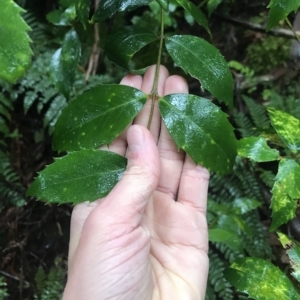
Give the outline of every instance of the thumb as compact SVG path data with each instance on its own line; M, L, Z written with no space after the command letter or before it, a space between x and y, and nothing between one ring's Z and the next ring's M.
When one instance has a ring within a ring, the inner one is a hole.
M157 147L151 134L145 127L138 125L134 125L129 128L127 135L128 149L127 155L128 161L127 168L120 181L99 205L99 210L104 209L106 213L115 219L114 221L127 223L127 221L131 223L135 221L139 222L146 205L156 188L158 183L160 164L159 156Z

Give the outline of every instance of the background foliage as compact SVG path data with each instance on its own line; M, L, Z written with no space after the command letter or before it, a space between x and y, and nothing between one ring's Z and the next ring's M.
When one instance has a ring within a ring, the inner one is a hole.
M290 48L300 46L296 43L290 43L295 34L282 35L280 29L290 30L289 24L295 20L294 29L298 16L293 12L300 4L296 1L235 1L227 0L191 1L210 17L207 23L202 15L193 15L193 10L181 9L187 1L172 0L169 4L169 13L165 12L165 36L176 34L194 35L205 39L217 47L229 62L235 81L234 108L230 110L224 106L224 111L229 115L238 139L242 142L231 174L224 176L212 174L207 215L209 227L210 245L210 270L206 299L247 299L247 295L237 290L247 291L253 299L270 299L270 292L262 290L260 295L252 293L251 286L245 285L251 276L257 285L272 287L273 278L262 278L260 271L252 267L251 263L270 268L272 275L280 271L274 265L287 272L275 276L278 286L287 285L293 294L287 300L298 296L299 249L300 227L297 209L299 182L296 170L293 179L287 177L286 173L277 173L286 158L294 166L299 162L298 149L294 150L293 146L299 146L299 135L300 101L298 57L290 54ZM0 82L0 217L1 221L0 256L0 299L58 299L64 286L71 206L66 205L44 204L24 195L35 174L53 161L52 157L59 154L51 150L53 128L63 108L73 99L83 92L101 83L118 83L126 71L108 60L112 58L109 33L133 24L143 29L151 27L155 32L159 31L159 1L144 1L145 5L133 10L109 13L113 18L107 20L99 8L94 17L100 22L98 26L86 21L94 14L96 1L76 1L75 7L72 0L49 1L19 0L18 4L27 11L18 18L25 45L30 37L32 53L30 68L25 59L24 70ZM139 48L130 61L121 60L129 69L138 70L157 61L157 42ZM287 199L291 205L286 218L274 224L274 213L283 214L274 205L276 199ZM187 77L192 94L216 100L201 89L198 81L192 77ZM164 49L161 62L168 67L171 73L186 75L173 62ZM293 121L291 129L280 130L276 125L276 119L272 118L272 112L286 117L285 125ZM292 183L295 189L291 194L279 195L275 192L281 189L285 179ZM275 25L279 26L272 32L259 31L259 26L269 29ZM253 145L259 145L264 151L253 152ZM279 239L269 228L275 230L280 225ZM25 47L24 53L31 55L31 50ZM271 16L266 8L269 3ZM289 14L289 22L283 20ZM1 47L0 59L4 52ZM8 1L0 0L1 4Z

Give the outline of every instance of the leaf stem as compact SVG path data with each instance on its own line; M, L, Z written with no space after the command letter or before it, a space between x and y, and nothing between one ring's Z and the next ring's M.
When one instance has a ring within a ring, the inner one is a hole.
M300 37L299 36L294 29L288 18L285 19L285 20L287 24L290 28L296 38L299 43L300 41Z
M164 11L162 7L161 9L161 19L160 38L160 42L158 56L156 65L154 81L151 93L151 108L148 123L147 127L149 131L150 130L155 104L155 102L158 98L158 92L157 88L158 88L159 75L161 60L163 44L164 36Z

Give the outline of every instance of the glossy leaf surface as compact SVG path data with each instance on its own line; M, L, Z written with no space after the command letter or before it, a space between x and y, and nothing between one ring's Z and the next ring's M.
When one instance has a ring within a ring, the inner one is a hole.
M269 6L268 4L268 8L270 8L268 24L267 25L267 30L269 30L276 25L277 25L279 21L284 19L292 12L297 10L300 5L300 0L271 0Z
M0 37L1 41L0 52L0 77L12 83L24 75L25 71L30 66L32 52L29 45L30 39L27 33L30 29L30 28L19 14L25 11L17 5L13 0L0 0Z
M221 111L221 109L208 100L197 96L185 94L174 94L165 96L159 100L159 107L164 122L170 134L178 147L182 149L189 154L196 164L200 164L212 171L224 174L231 171L236 155L236 140L233 132L233 128L227 119L227 115Z
M272 190L273 195L271 204L272 212L272 224L270 228L270 232L276 229L282 224L286 223L293 218L294 218L297 205L297 199L300 198L300 188L298 184L300 181L300 167L294 160L286 159L280 160L278 172L275 178L275 183Z
M76 19L76 15L75 6L71 6L65 10L55 10L46 15L48 21L55 25L60 26L70 26L75 19Z
M108 144L120 134L139 112L147 99L147 95L136 89L128 86L118 85L99 85L80 95L69 104L63 111L55 126L53 141L54 148L58 150L77 150L83 148L96 148L104 144Z
M42 171L39 174L26 193L27 196L33 196L51 203L55 202L61 204L70 202L75 204L85 201L93 201L107 195L120 179L126 167L126 158L108 151L94 150L82 150L80 151L72 152L61 158L56 158L54 163L48 166Z
M81 47L79 39L77 34L75 30L71 29L65 36L63 43L62 48L58 49L54 54L51 61L51 73L53 81L57 89L68 99L75 78L75 74L80 57L81 53Z
M186 35L186 36L175 35L168 38L165 40L167 50L177 65L192 76L200 80L203 88L206 89L219 100L232 107L233 99L233 79L227 63L224 58L215 47L210 44L203 39L193 36Z
M286 250L287 255L289 256L291 268L293 269L292 275L299 283L300 279L300 245L297 241L292 239L283 233L277 232L280 241L282 245Z
M238 151L238 155L244 158L248 158L254 160L252 161L260 162L264 162L271 161L279 159L279 152L276 150L269 147L266 142L266 139L262 137L247 137L249 138L244 138L238 141L237 143Z
M300 296L289 279L279 268L275 266L269 261L257 258L237 258L229 268L225 270L225 278L240 291L248 294L250 298L261 300L279 299L282 300L294 300L299 299Z
M75 4L76 12L77 15L79 20L84 24L86 24L88 20L90 7L91 3L91 1L89 0L75 0Z
M117 12L127 11L131 11L139 7L149 4L152 0L125 0L127 1L119 0L101 0L97 9L93 17L92 18L92 22L96 23L97 22L103 21L111 17Z
M210 30L208 26L208 22L207 18L204 14L199 8L199 7L195 5L195 4L188 0L175 0L178 4L184 8L194 19L199 25L203 26L208 33L211 34Z
M131 59L135 53L148 44L156 40L157 38L152 32L142 28L130 26L131 27L126 27L108 36L106 42L105 49L107 53L108 58L116 63L125 69L129 69L128 64Z
M300 149L300 120L289 114L280 110L277 110L273 108L268 108L268 110L271 122L272 125L280 137L290 150L294 153L298 152Z

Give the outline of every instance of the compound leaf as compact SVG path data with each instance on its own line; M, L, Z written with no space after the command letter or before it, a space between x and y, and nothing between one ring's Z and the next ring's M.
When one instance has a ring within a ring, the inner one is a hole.
M94 150L80 150L82 151L71 152L61 158L56 158L54 163L46 167L38 176L27 191L26 196L33 196L51 203L58 203L62 204L71 202L75 204L85 201L93 201L107 195L120 179L126 167L126 159L119 155L108 151Z
M208 100L197 96L185 94L171 94L159 99L159 107L164 122L170 134L178 147L182 149L189 154L196 164L200 164L212 171L224 174L231 171L236 155L236 140L233 132L233 128L227 119L227 115L221 111L221 109Z
M93 17L92 18L92 22L95 22L94 23L103 21L111 17L117 12L127 11L131 11L141 6L147 5L152 1L150 0L125 0L127 1L119 0L101 0L97 9Z
M186 35L187 36L175 35L166 39L165 41L167 50L177 65L192 76L200 80L203 88L206 89L219 100L222 101L230 107L232 107L233 101L233 79L226 61L216 48L204 40L198 37Z
M25 11L17 5L13 0L0 0L0 34L1 38L0 57L0 77L12 83L24 75L25 71L30 66L32 52L29 45L30 39L27 33L30 29L30 28L25 22L19 14Z
M270 300L270 296L273 299L290 300L294 300L299 299L300 295L286 275L277 267L270 262L269 261L257 258L238 258L231 264L230 268L225 270L225 278L240 291L248 294L250 298L261 300Z
M273 108L268 108L268 110L272 126L273 126L277 133L290 150L294 153L298 152L300 149L300 120L289 114L280 110L277 110Z
M77 34L75 30L71 29L65 36L62 47L57 50L52 57L51 64L51 73L53 81L57 89L68 99L75 78L75 74L80 57L81 53L81 47L79 39Z
M273 27L278 24L279 21L285 19L292 11L296 11L299 8L300 4L300 0L271 0L268 6L268 8L270 8L268 24L267 25L267 31L271 29Z
M95 87L80 95L75 99L64 109L55 126L54 132L53 143L54 148L58 150L78 150L82 148L96 148L104 144L108 144L119 135L134 118L138 113L147 100L147 95L137 89L127 86L112 84L114 85L102 85Z
M199 25L203 26L204 29L211 35L211 34L210 30L208 26L208 22L207 18L204 14L199 8L198 6L188 0L175 0L178 4L184 8L194 19Z
M244 138L240 140L237 142L238 150L238 155L244 158L248 158L254 160L252 161L261 162L265 162L269 161L278 160L279 158L279 152L276 150L269 147L266 142L266 139L262 137L247 137L249 138Z
M105 48L108 58L116 63L125 69L129 69L128 64L134 54L148 44L156 40L158 38L150 31L139 27L129 26L131 27L126 27L108 36L106 41Z

